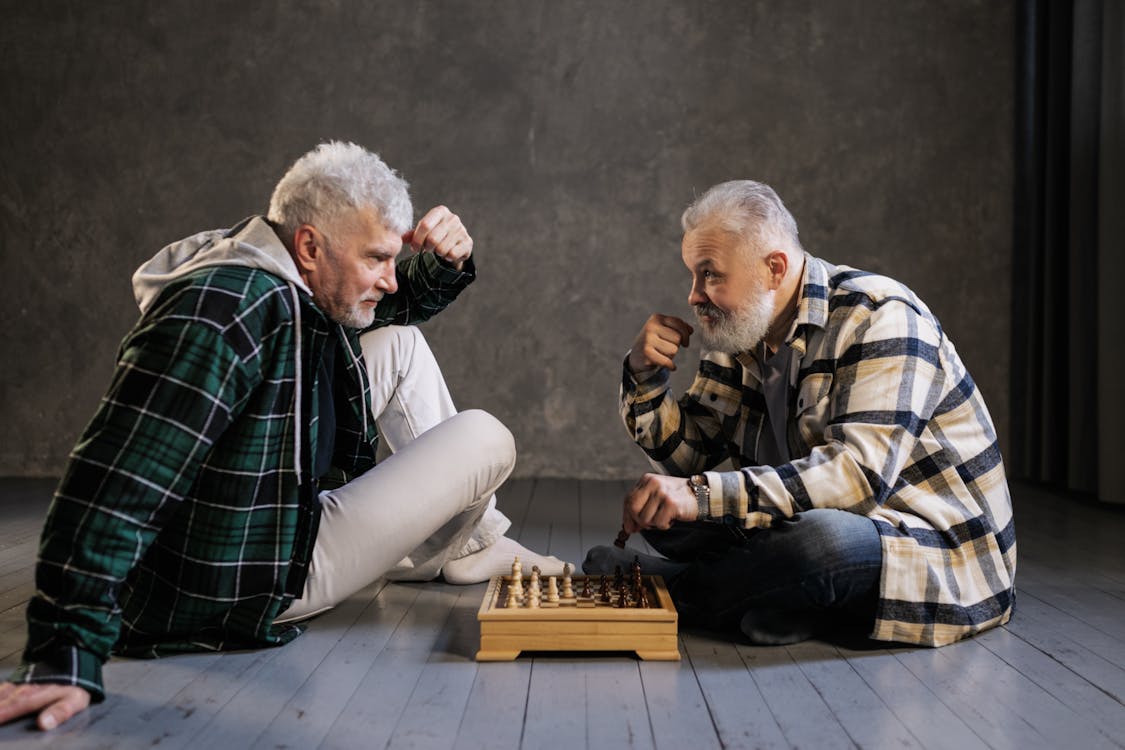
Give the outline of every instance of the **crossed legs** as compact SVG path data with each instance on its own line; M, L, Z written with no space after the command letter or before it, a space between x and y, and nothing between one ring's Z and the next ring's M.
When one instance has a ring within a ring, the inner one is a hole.
M665 558L641 559L646 571L664 576L683 623L719 629L738 628L753 642L761 644L793 643L826 632L869 633L873 626L882 566L881 540L873 522L866 517L840 510L813 509L776 523L769 528L749 530L714 522L677 523L668 531L646 530L643 537ZM589 551L584 566L585 572L606 572L627 560L631 562L634 552L597 546Z
M363 475L337 489L320 493L322 513L304 593L276 622L299 620L326 610L382 576L394 580L430 580L441 574L451 583L474 583L507 571L517 553L527 566L539 565L547 575L561 573L563 561L533 553L503 535L511 522L496 509L494 492L512 472L516 456L513 435L497 419L478 409L457 413L431 351L416 328L391 326L366 333L360 338L372 388L372 406L380 433L393 453Z

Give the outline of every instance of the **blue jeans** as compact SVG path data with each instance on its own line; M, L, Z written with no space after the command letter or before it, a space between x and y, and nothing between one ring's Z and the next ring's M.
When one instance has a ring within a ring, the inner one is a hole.
M832 509L814 509L775 523L770 528L749 530L723 523L708 522L676 523L668 531L648 530L642 533L649 544L668 559L641 556L644 571L664 576L683 624L719 629L740 628L755 644L793 643L822 633L869 633L874 623L882 561L882 547L874 522L864 516ZM632 561L634 552L608 547L591 549L583 566L587 573L611 572L614 566Z

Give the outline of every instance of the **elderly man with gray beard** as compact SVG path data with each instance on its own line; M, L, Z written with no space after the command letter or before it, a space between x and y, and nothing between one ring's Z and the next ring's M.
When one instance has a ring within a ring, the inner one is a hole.
M642 556L645 570L664 576L685 624L740 631L758 644L792 643L817 635L856 633L880 640L940 646L1007 622L1012 612L1016 549L1011 502L992 421L980 393L933 313L904 285L886 277L828 263L804 252L793 217L769 185L737 180L712 187L683 213L682 258L693 278L689 297L702 331L705 352L692 386L678 401L669 390L669 372L695 328L672 315L653 314L644 325L625 361L620 398L625 427L659 473L645 474L623 500L623 533L639 532L664 557ZM607 572L634 559L633 553L613 546L591 548L583 566L588 573Z

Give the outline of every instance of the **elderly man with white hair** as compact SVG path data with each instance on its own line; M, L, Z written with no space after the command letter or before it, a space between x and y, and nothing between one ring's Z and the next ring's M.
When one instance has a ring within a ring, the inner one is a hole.
M625 427L659 472L644 475L624 500L622 538L638 530L663 557L645 556L644 569L665 576L684 623L740 631L758 644L792 643L818 634L855 632L881 640L940 646L1006 622L1012 613L1016 550L1011 502L993 425L980 393L933 313L904 285L886 277L828 263L803 251L793 217L770 186L748 180L715 185L683 213L682 258L693 279L688 299L702 329L704 354L692 386L678 401L669 387L669 372L695 328L672 315L653 314L644 325L625 361L620 398ZM603 573L633 560L633 552L609 546L590 549L583 568Z
M495 508L494 492L512 471L515 459L514 437L496 419L481 411L456 412L435 360L415 324L446 308L475 277L472 239L459 217L440 205L413 224L407 184L377 156L353 143L324 143L298 160L276 186L267 217L252 216L230 229L204 232L168 246L138 270L133 282L142 317L123 342L110 390L74 450L45 522L36 574L37 590L27 609L29 636L22 664L0 690L0 722L38 711L38 726L49 730L104 696L100 668L111 653L145 658L184 651L283 645L303 631L299 621L330 608L376 579L478 582L509 569L514 554L548 574L562 574L562 561L535 554L502 535L510 523ZM393 455L375 461L380 435ZM396 263L405 243L415 254Z

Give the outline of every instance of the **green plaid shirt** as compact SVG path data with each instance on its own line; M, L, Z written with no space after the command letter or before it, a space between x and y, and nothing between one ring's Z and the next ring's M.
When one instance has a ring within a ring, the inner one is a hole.
M28 605L29 636L23 662L11 680L80 685L102 700L101 666L111 653L147 657L183 651L257 647L286 643L301 632L301 626L272 623L301 593L320 517L316 483L310 480L317 431L316 366L329 336L338 337L347 366L337 368L350 408L338 402L334 467L350 475L374 466L377 437L357 333L327 320L305 293L271 273L238 266L216 266L198 270L170 284L124 340L110 389L73 451L45 522L36 574L37 592ZM427 252L398 264L398 293L382 298L374 326L419 323L446 307L475 276L471 261L459 273Z
M882 538L883 568L874 638L938 646L1007 621L1012 611L1016 550L1011 501L992 422L982 397L935 317L909 289L891 279L807 257L798 312L788 343L797 359L789 392L787 440L791 462L765 467L756 460L759 435L769 427L759 365L752 355L705 354L693 385L678 402L670 396L668 371L660 369L637 380L625 369L621 393L622 414L628 431L657 467L669 475L685 476L706 472L711 503L699 509L699 519L730 520L746 527L763 527L811 508L836 508L870 517ZM737 471L710 471L729 458Z

